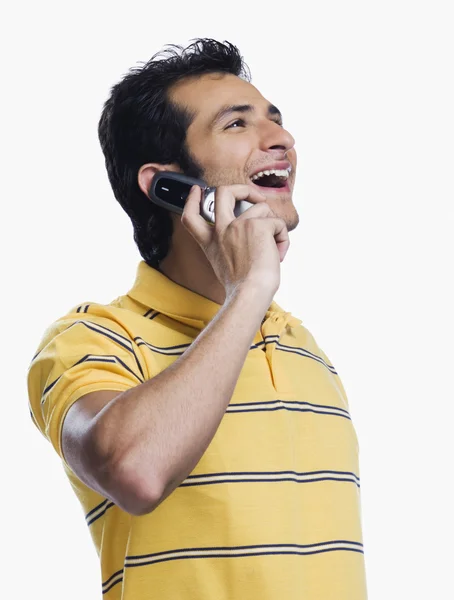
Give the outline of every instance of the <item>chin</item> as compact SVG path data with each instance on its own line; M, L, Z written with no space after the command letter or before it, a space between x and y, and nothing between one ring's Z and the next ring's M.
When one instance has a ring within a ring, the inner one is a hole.
M280 218L283 218L286 224L288 232L295 230L299 223L299 216L296 210L297 209L295 209L291 216L287 215L284 215Z
M291 192L287 192L279 194L275 192L271 195L266 194L266 201L277 217L282 218L285 222L289 232L295 229L299 223L299 216L295 206L294 206Z

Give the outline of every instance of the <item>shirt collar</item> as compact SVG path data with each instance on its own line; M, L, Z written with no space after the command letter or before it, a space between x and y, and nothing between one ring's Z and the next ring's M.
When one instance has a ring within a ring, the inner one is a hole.
M178 284L156 269L141 261L138 266L135 283L127 295L147 307L165 315L177 321L201 330L212 320L222 306L217 303ZM301 321L287 313L273 300L263 320L276 315L285 316L290 325L298 325Z

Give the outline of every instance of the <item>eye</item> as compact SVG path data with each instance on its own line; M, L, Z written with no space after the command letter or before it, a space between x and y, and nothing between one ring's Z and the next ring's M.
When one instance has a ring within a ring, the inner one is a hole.
M233 128L237 128L233 126L245 126L245 121L242 119L237 119L226 127L225 129Z
M236 119L236 120L225 127L225 129L241 127L245 127L246 123L244 119ZM281 127L283 127L283 121L280 119L271 119L272 121Z

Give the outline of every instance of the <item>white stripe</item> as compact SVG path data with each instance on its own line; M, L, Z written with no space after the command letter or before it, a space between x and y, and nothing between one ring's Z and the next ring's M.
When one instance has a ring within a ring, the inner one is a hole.
M123 337L109 329L95 323L88 321L80 320L73 324L79 323L83 323L92 328L103 332L116 339L120 342L127 345L132 350L132 343L127 339Z
M356 544L348 542L327 542L305 547L296 547L288 545L262 546L254 548L242 548L222 549L224 548L206 550L202 548L201 549L172 552L163 552L153 556L147 556L135 558L126 557L125 562L125 566L138 566L155 562L165 559L179 558L183 559L188 558L208 558L212 556L232 557L245 555L252 556L260 554L264 552L286 554L308 554L323 550L332 550L351 549L362 550L362 544Z
M281 352L282 351L292 353L294 353L311 358L321 363L327 367L331 372L335 371L334 367L326 363L323 358L313 354L301 348L294 348L282 345L278 343L276 348L282 348Z
M264 338L265 344L276 343L276 348L282 351L297 354L311 358L325 365L331 372L335 372L334 366L327 364L323 358L312 353L302 348L289 346L279 343L280 336L276 335L269 335Z
M86 362L101 362L117 364L117 361L115 357L109 357L92 355L88 355L84 361L75 364L71 368L78 366ZM51 389L47 391L45 395L42 396L41 401L41 405L43 405L47 398L50 391L52 391L59 380L66 372L62 373L54 383Z
M108 506L110 508L109 503L104 503L94 512L92 513L88 516L86 518L87 523L91 522L94 519L107 510Z
M335 412L345 415L346 411L333 406L328 406L324 407L318 406L311 406L313 405L306 406L296 405L296 404L284 401L281 401L281 404L288 408L298 408L299 410L303 410L306 408L316 412L325 413L330 413Z
M324 407L308 405L304 405L283 401L276 401L274 402L249 404L245 406L241 406L233 404L229 405L226 411L227 412L258 411L282 407L295 410L302 412L308 411L320 413L325 413L329 414L336 413L344 416L349 413L344 410L333 406Z
M183 481L183 483L194 484L206 482L213 483L234 480L240 482L244 480L252 480L263 481L264 479L268 481L278 481L285 477L297 482L310 481L326 477L337 479L340 481L348 480L356 483L358 479L352 474L340 473L336 473L325 471L318 473L305 473L297 474L290 472L275 473L271 474L266 473L262 473L246 474L248 473L214 475L210 476L193 476Z
M167 348L155 346L147 342L138 336L136 340L138 344L140 342L150 349L163 354L169 354L181 351L182 354L187 348L191 344L187 344L175 345L182 347L172 348Z
M109 589L115 584L122 580L123 576L123 572L121 572L115 577L107 583L105 584L103 584L103 590L108 589Z
M106 362L112 363L116 363L117 361L115 357L110 357L93 355L89 355L86 360L87 361Z

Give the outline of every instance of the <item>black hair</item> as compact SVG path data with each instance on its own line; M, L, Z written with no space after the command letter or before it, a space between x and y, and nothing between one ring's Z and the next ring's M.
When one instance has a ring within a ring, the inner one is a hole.
M168 252L173 231L172 221L167 210L154 204L147 198L138 185L138 171L143 164L154 162L162 164L177 163L185 174L200 178L204 169L192 158L185 142L187 129L195 116L169 102L169 88L180 80L209 73L229 73L250 81L250 72L237 47L226 41L222 43L208 38L198 38L185 48L175 45L168 45L142 66L132 67L119 83L113 86L103 108L98 127L98 136L104 156L109 180L115 197L132 221L135 242L143 259L149 266L157 268Z

